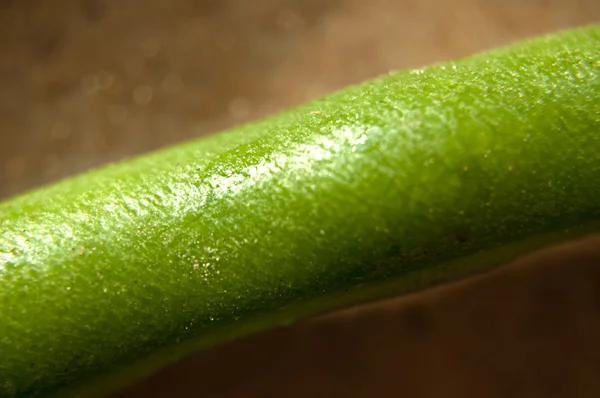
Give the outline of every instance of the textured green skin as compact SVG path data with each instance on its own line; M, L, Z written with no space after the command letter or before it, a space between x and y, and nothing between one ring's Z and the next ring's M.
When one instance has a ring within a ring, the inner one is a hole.
M134 379L190 350L345 305L426 285L438 277L453 278L471 270L452 260L479 253L487 267L496 264L503 247L511 247L510 256L563 237L564 228L587 224L595 231L600 214L600 25L561 33L427 69L401 72L346 90L254 124L85 174L10 200L0 205L0 396L36 396L58 391L65 386L83 380L75 395L88 396ZM111 369L121 369L116 376L105 376L103 390L85 380ZM514 246L515 242L537 235L534 245ZM442 263L451 264L437 274L428 272Z

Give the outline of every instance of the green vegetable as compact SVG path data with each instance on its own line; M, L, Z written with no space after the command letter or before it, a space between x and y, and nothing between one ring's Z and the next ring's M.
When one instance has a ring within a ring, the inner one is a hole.
M490 267L538 247L600 229L600 25L555 34L452 63L397 73L345 90L265 120L210 137L91 172L17 197L0 205L0 397L54 394L91 397L108 393L196 349L343 306L409 291Z

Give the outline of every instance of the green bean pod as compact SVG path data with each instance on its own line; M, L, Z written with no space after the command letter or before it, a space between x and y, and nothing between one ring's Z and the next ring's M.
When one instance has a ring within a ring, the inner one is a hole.
M356 303L402 293L492 267L535 248L600 229L600 26L589 26L531 40L450 63L395 73L333 94L297 108L242 127L83 174L0 203L0 397L59 396L103 396L191 352L241 336Z

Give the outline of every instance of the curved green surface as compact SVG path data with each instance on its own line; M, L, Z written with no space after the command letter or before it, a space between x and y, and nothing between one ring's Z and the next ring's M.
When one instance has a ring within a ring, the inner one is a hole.
M397 73L337 93L257 123L78 176L0 204L0 396L34 396L69 391L76 396L100 395L194 349L345 305L425 286L439 279L450 279L568 236L563 230L600 230L600 52L599 25L551 35L452 63ZM75 385L76 390L60 390Z

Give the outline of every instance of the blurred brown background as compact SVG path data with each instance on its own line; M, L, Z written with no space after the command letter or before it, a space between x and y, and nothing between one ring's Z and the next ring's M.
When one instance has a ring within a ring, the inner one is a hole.
M131 0L0 0L0 198L98 165L206 134L298 104L333 90L389 71L449 59L510 42L522 37L600 20L600 1L596 0Z
M388 71L450 59L540 33L600 21L600 0L52 0L0 0L0 199L98 165L202 135L251 120ZM487 275L376 306L369 306L242 340L190 358L125 393L124 397L285 397L332 396L483 397L600 397L600 258L598 237L576 245L559 248Z

